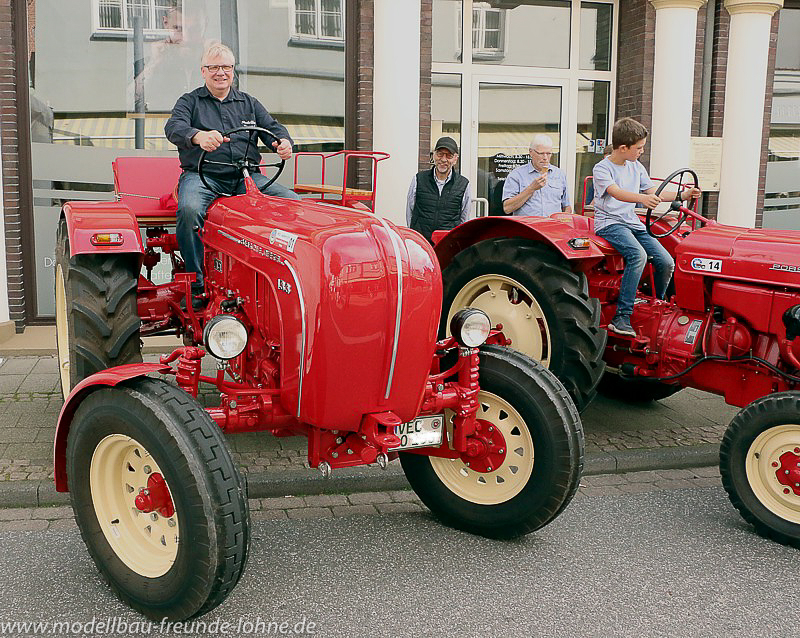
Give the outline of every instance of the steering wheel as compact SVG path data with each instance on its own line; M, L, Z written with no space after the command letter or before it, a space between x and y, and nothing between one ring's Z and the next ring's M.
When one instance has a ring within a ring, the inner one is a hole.
M241 160L223 161L212 160L207 158L208 152L203 149L198 164L198 174L203 184L214 193L219 196L232 196L234 193L227 193L217 189L207 181L203 171L204 166L209 164L234 167L233 168L243 175L243 171L253 171L261 167L277 167L276 173L261 189L265 189L275 182L284 170L285 160L273 163L260 164L254 164L248 159L248 155L251 143L256 139L255 145L257 149L257 133L266 133L280 144L280 140L270 131L264 128L252 126L238 128L222 133L224 138L240 132L248 132L248 142Z
M653 216L653 209L649 208L646 211L646 219L645 224L649 235L656 238L664 238L674 233L686 220L689 216L684 207L680 196L685 188L699 188L699 181L697 175L692 169L684 168L674 172L662 182L656 190L654 195L659 196L668 184L674 183L677 176L678 192L676 199L671 202L669 208L664 212L657 216ZM653 230L654 225L659 222L672 212L678 212L679 214L677 219L673 225L669 226L667 231L661 234L657 234ZM688 180L685 185L683 182L684 174L688 174L693 183ZM688 202L690 206L693 202Z

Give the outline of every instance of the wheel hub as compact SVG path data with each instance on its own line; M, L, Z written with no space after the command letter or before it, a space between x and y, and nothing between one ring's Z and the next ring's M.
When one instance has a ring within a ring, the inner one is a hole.
M795 495L800 496L800 446L792 451L787 451L779 457L779 462L773 462L772 466L777 468L775 473L777 481L782 485L786 486L783 491L786 495L793 491Z
M476 419L476 433L468 439L466 452L460 457L466 465L476 472L487 473L494 471L502 465L506 456L506 441L501 431L490 422L482 419Z
M141 488L135 499L135 505L138 510L143 513L149 513L156 511L164 517L169 518L176 512L165 481L160 473L154 473L149 476L146 488Z

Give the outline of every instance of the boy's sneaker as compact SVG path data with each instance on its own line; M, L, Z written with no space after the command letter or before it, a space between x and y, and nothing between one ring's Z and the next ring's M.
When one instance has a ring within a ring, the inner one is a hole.
M616 315L608 325L609 330L617 334L632 337L636 337L636 333L631 324L628 316Z

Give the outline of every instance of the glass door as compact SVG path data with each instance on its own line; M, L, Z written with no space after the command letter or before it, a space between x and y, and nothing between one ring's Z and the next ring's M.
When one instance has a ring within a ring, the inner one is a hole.
M474 186L474 195L479 203L478 212L484 211L490 215L502 215L502 192L506 177L514 168L528 163L530 143L536 134L546 134L553 140L553 153L551 162L569 174L571 168L565 165L572 160L569 152L570 144L564 145L564 123L567 115L564 100L566 82L551 79L532 82L529 78L517 81L507 77L477 78L473 78L473 110L471 144L471 181Z

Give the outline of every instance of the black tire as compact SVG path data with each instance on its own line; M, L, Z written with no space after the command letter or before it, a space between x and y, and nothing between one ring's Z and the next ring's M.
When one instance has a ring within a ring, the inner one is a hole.
M554 375L530 358L510 349L485 345L481 350L480 386L478 419L485 419L503 434L508 453L503 463L492 471L475 472L460 459L449 460L412 453L399 453L402 467L413 489L434 515L447 525L486 537L504 539L519 537L542 527L556 518L570 502L578 487L583 465L584 440L580 417L571 399Z
M66 221L62 216L57 229L55 283L57 350L64 397L80 381L98 371L118 365L141 362L140 319L137 311L138 255L122 253L71 255Z
M641 379L632 379L620 376L616 371L606 369L598 386L598 391L605 396L627 403L645 403L660 400L669 397L683 389L679 384L670 384L654 381L649 381Z
M732 503L747 522L751 523L759 534L781 543L800 548L800 489L795 481L800 481L800 392L783 392L762 397L741 410L731 422L722 440L720 451L720 471L723 485ZM784 480L791 478L790 486L778 481L779 474ZM787 478L785 472L790 472Z
M110 587L124 602L152 619L182 620L206 613L224 601L240 579L248 558L250 524L244 485L221 432L205 410L186 392L159 379L139 378L124 384L94 391L79 404L68 434L67 469L72 505L81 534L91 556ZM174 516L135 513L130 501L148 483L140 484L156 470L166 482L174 507Z
M599 300L589 297L586 275L572 271L565 260L545 245L514 238L484 240L461 251L443 271L444 298L440 335L449 334L449 322L455 311L468 306L477 307L487 312L493 324L502 323L505 335L513 340L511 346L545 365L563 383L579 410L584 410L596 394L596 389L605 368L603 356L608 333L600 327L601 311ZM494 279L500 286L501 296L491 298L488 281Z

